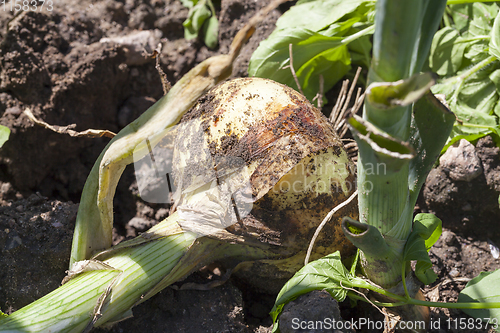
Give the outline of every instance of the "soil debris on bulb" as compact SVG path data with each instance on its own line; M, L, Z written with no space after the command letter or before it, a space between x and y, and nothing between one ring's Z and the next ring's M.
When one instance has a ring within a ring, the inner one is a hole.
M175 206L181 218L180 226L201 236L215 237L217 230L224 229L250 243L263 243L271 246L269 250L278 252L281 258L296 256L303 257L316 228L330 210L348 198L355 190L354 167L331 123L304 97L291 88L268 79L254 78L240 78L220 84L207 93L182 119L176 134L174 157ZM354 252L354 246L345 239L340 227L341 216L357 217L357 207L355 203L343 209L327 226L315 244L312 260L340 249L346 256ZM287 270L291 273L301 267L286 262ZM210 187L220 189L211 192ZM204 211L200 219L199 210Z

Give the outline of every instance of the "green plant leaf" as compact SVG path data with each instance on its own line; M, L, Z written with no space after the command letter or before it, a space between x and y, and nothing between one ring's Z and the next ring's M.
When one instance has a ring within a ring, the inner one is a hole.
M498 80L498 76L492 71L495 70L495 65L491 68L487 68L472 75L464 82L458 96L458 99L461 103L466 105L480 113L487 114L491 114L494 107L498 99L498 93L497 88L493 80Z
M342 223L342 230L347 239L356 246L359 250L363 251L364 257L371 257L385 261L394 254L384 238L376 227L356 221L348 217L344 217Z
M458 72L456 77L449 78L431 88L434 93L445 94L449 107L454 113L459 121L456 122L450 134L450 138L443 150L443 152L452 144L458 140L463 138L472 141L489 134L496 131L499 127L498 117L500 113L499 96L500 98L500 71L497 66L498 62L494 61L491 65L479 69L472 73L464 73L471 69L468 69ZM466 76L462 80L461 75Z
M410 134L410 143L416 151L416 157L410 161L408 184L410 191L411 206L413 207L416 201L421 188L434 164L438 158L449 136L455 121L455 115L446 108L432 93L428 93L414 104L412 122Z
M443 148L440 154L444 154L448 148L456 142L462 140L460 139L464 139L470 142L473 142L492 133L492 131L490 130L475 134L468 134L461 131L459 127L455 126L452 130L450 134L450 138L446 144Z
M479 40L481 41L477 41L474 43L469 43L464 54L464 58L468 58L464 60L464 64L468 64L467 65L481 62L483 60L488 57L488 40Z
M467 4L461 4L457 5L452 5L448 7L452 17L455 28L457 29L461 32L467 29L468 23L468 18L473 15L472 14L472 7Z
M202 1L195 0L191 1L187 0L182 0L183 5L190 9L187 19L183 22L185 39L188 40L194 39L201 35L205 44L210 48L216 48L218 41L218 22L213 4L212 4L211 0L200 0Z
M458 71L462 64L464 52L467 45L460 36L458 31L452 28L446 27L437 32L434 37L431 47L431 55L429 59L429 65L432 71L442 76L452 75L454 73Z
M340 80L344 77L350 69L351 61L347 46L343 45L339 45L338 47L335 47L318 54L305 63L296 72L297 76L301 78L302 82L302 88L305 96L312 100L320 90L320 81L319 76L322 75L323 79L323 87L324 91L328 91Z
M492 272L482 272L476 277L469 281L464 289L459 293L458 302L500 302L500 290L498 287L500 284L500 270L496 270ZM493 308L491 309L462 309L462 311L475 318L479 318L485 321L489 319L491 324L495 323L498 332L498 325L500 322L500 308Z
M0 147L2 147L5 142L9 139L10 134L10 130L8 127L1 125L0 126Z
M280 30L273 32L269 38L261 43L251 58L248 71L250 76L265 77L298 89L289 67L289 44L293 44L293 65L298 77L305 96L311 101L319 91L319 75L322 74L324 78L324 88L326 92L341 78L345 75L350 68L350 57L346 46L342 42L342 37L327 37L315 32L305 29L299 28L292 30Z
M483 110L468 106L468 105L462 102L458 102L451 105L451 107L458 118L464 122L456 126L465 133L477 134L479 133L489 131L490 127L497 127L497 121L496 117L487 113L483 112L480 112L485 110Z
M218 20L216 16L212 15L204 24L202 29L203 31L203 36L204 42L207 47L212 48L212 49L216 47L218 43Z
M476 16L470 21L469 26L468 34L475 37L480 36L488 36L491 30L491 26L490 21L486 18L482 16Z
M276 30L295 28L305 28L312 31L318 32L322 30L327 29L333 24L341 19L345 16L354 13L358 7L366 3L373 3L373 1L361 0L318 0L305 3L299 3L292 7L279 18L276 24Z
M433 282L437 279L437 276L432 269L432 263L427 252L433 244L437 241L440 236L442 231L441 224L441 220L432 214L416 214L413 224L413 228L406 243L403 254L405 262L406 261L416 260L415 274L419 280L425 284L429 284Z
M369 67L371 62L371 54L372 44L370 40L370 36L364 36L351 42L348 46L351 56L351 62L354 64L358 64L362 66Z
M456 22L455 29L460 30L461 39L457 41L466 46L462 69L479 62L486 58L489 54L488 51L490 39L493 24L493 20L498 12L498 6L495 4L487 5L479 3L475 4L468 4L457 6L450 6L454 12L453 17Z
M418 41L417 54L417 60L413 72L417 73L421 71L424 64L429 56L430 49L433 41L433 37L438 29L443 16L444 11L446 7L446 0L433 0L426 3L423 16L423 20L420 29L420 40Z
M353 32L349 30L359 22L361 18L359 17L354 17L344 21L338 22L332 24L327 28L318 32L323 35L329 37L335 36L336 37L342 37L349 34L353 34ZM309 28L305 27L303 28L307 29Z
M4 318L9 316L8 315L4 313L0 310L0 318Z
M450 26L444 28L437 33L433 41L429 63L431 69L444 76L432 89L432 92L445 94L450 110L457 116L457 120L451 132L450 137L442 152L455 142L463 138L472 141L484 136L500 131L499 121L500 109L500 71L498 67L498 62L500 39L500 7L495 2L487 3L475 2L464 4L448 6L454 23Z
M500 12L496 17L495 21L494 22L493 28L491 31L491 37L489 46L489 50L490 54L494 56L498 59L500 60Z
M492 22L497 15L499 7L496 3L488 3L474 2L476 3L461 4L449 6L455 27L461 32L467 35L471 27L471 23L473 19L480 16L483 20Z
M382 174L368 172L366 176L374 175L376 179L401 173L401 169L406 165L415 157L415 153L412 147L407 143L394 138L379 130L374 125L355 115L348 120L351 130L358 144L359 155L363 160L365 164L377 165L381 164L385 166Z
M495 85L497 90L500 91L500 69L496 69L498 70L494 70L489 76L489 78Z
M342 301L346 298L347 290L341 287L340 283L344 282L350 285L348 282L354 278L342 263L339 250L322 258L315 261L311 262L298 271L284 286L278 295L275 303L270 313L274 323L275 323L285 304L295 299L301 295L314 290L326 290L338 301ZM279 325L274 325L273 332L277 331Z
M188 8L191 8L195 6L198 2L198 0L180 0L183 5L184 6Z
M206 1L201 1L191 8L189 12L188 17L183 23L185 35L185 39L190 40L198 37L199 32L205 22L212 14L210 8L206 5Z
M372 72L376 72L377 79L375 81L379 81L391 82L406 78L421 71L417 66L422 63L419 59L422 55L418 55L418 47L421 41L426 44L425 40L433 35L431 34L420 35L426 30L422 30L422 21L426 12L428 1L414 1L410 0L395 2L382 0L377 2L377 19L374 36L373 49L373 57Z
M407 79L394 82L373 82L368 88L366 92L366 98L370 104L380 109L385 109L397 106L406 106L415 102L428 92L430 88L435 82L435 77L430 73L422 73L420 74L416 74Z
M374 11L374 1L368 0L320 0L301 2L282 15L277 23L277 29L264 41L259 46L251 58L248 71L250 76L255 76L269 78L299 90L290 69L290 56L289 45L293 44L293 66L304 94L309 100L313 99L320 90L320 74L324 80L323 91L327 91L351 69L351 56L349 52L349 44L354 43L355 60L361 63L367 63L370 56L371 44L368 37L372 32L373 18L370 14Z

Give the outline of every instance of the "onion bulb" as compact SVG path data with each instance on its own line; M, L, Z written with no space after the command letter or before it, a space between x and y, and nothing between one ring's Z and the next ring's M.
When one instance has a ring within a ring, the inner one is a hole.
M289 87L267 79L255 78L239 78L218 85L205 95L198 102L183 118L175 133L173 168L176 190L174 194L175 204L183 230L214 238L238 239L247 245L261 247L279 255L279 265L273 260L240 265L255 274L267 278L280 276L287 277L300 268L309 243L317 227L330 210L348 198L355 189L354 166L347 154L340 139L327 119L306 98ZM312 255L314 259L339 250L345 255L353 253L354 247L344 236L340 226L341 218L346 215L357 219L357 204L351 204L345 208L326 226L317 240ZM280 275L278 271L287 271Z

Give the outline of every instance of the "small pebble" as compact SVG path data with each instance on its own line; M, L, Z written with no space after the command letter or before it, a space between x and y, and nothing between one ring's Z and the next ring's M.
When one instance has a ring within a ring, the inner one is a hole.
M459 276L460 274L460 273L457 269L453 268L449 273L450 276L454 278Z
M498 247L496 245L491 242L489 242L489 247L491 254L492 255L494 259L498 259L500 256L500 251Z
M475 147L471 143L463 139L456 145L450 146L446 152L440 157L439 162L441 167L446 170L450 178L456 181L464 181L469 182L480 175L483 171L481 161L475 151Z
M454 243L456 239L453 233L447 230L446 230L444 231L443 231L440 239L444 244L449 246L453 244L455 244Z
M2 194L6 194L7 193L10 191L11 191L12 187L10 183L2 183L0 187L0 191Z

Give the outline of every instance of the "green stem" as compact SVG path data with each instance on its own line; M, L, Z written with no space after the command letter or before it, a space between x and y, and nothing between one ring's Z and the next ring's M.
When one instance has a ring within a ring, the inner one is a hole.
M447 5L449 5L464 4L480 2L484 3L491 2L495 2L498 0L448 0L447 3Z
M128 313L129 309L137 302L166 275L175 267L181 258L189 249L195 240L194 236L188 233L182 233L159 239L131 248L125 248L103 262L115 269L102 269L89 271L82 273L54 291L21 309L9 316L0 320L0 332L26 331L33 332L80 332L93 326L93 316L96 327L108 321L115 321ZM102 309L102 317L94 316L99 300L110 287L111 290Z
M443 16L443 20L445 28L446 27L451 27L451 24L449 16L447 14Z
M224 259L233 260L243 258L253 260L274 258L279 255L268 250L268 247L260 247L206 237L197 238L196 234L182 231L179 226L180 218L176 211L165 220L134 239L121 243L115 247L100 253L93 260L106 264L92 270L81 273L56 290L8 316L0 319L0 332L87 332L88 329L121 320L131 315L131 308L149 298L171 284L185 277L197 268L217 260Z
M405 296L408 300L409 299L411 298L409 294L406 282L406 265L402 265L402 275L401 273L402 279L402 283L404 288Z
M477 302L462 302L453 303L441 302L432 302L419 300L409 297L408 299L407 297L392 293L384 289L371 284L363 280L357 279L350 283L350 287L354 288L355 287L368 289L385 296L393 299L400 302L394 303L378 303L384 306L399 306L407 304L431 307L451 308L456 309L483 309L500 308L500 302L481 303ZM355 297L358 299L362 299L366 301L367 300L363 298ZM343 282L344 285L348 285L348 283Z
M483 125L467 123L466 124L465 122L460 124L461 126L477 128L488 129L492 128L492 126Z
M357 293L352 291L348 291L348 297L351 299L359 300L367 302L370 302L378 306L383 307L390 307L403 306L407 304L407 302L381 302L373 300L367 300L367 298Z
M444 80L443 83L450 83L452 84L456 82L463 81L484 68L498 59L494 56L489 56L489 57L483 60L465 72L461 74Z
M401 280L401 265L405 266L402 255L405 242L411 230L413 208L409 199L410 195L408 183L410 158L414 151L403 144L410 139L412 114L412 105L382 106L368 99L364 106L363 119L378 131L380 144L369 141L371 134L360 133L356 138L359 147L358 170L358 200L360 221L378 229L390 250L384 258L380 258L377 251L370 253L363 251L364 260L362 265L367 276L376 283L387 288L397 285ZM372 64L368 74L369 84L381 82L394 82L406 79L416 73L420 72L423 62L427 59L433 36L442 18L446 2L438 0L378 0L376 9ZM379 164L386 166L387 172L378 173L369 172L374 166L378 168ZM366 189L367 185L371 185L372 189Z
M382 173L370 171L370 169L366 168L364 163L358 163L358 182L360 191L359 194L359 209L361 214L360 221L377 227L384 236L394 228L404 210L406 201L408 194L407 182L408 176L408 162L397 172L389 174L390 170L383 169ZM409 232L409 228L403 234L401 239L407 237ZM379 165L371 166L372 169L379 168ZM386 163L380 163L385 167ZM366 164L374 163L370 161Z
M353 41L361 37L374 32L375 30L375 25L372 25L351 35L347 37L342 40L342 44L344 45L348 44Z
M440 302L435 302L423 301L410 298L408 303L413 305L417 305L431 307L437 307L453 309L485 309L500 308L500 302L483 303L475 302L468 302L470 303L464 302L465 303L458 302L454 303Z
M452 101L456 100L461 89L466 79L467 79L474 74L483 69L498 59L494 56L489 56L489 57L485 59L465 72L459 75L445 80L443 83L452 84L458 82L459 84L454 93L451 99L451 101Z
M415 0L379 0L377 3L375 21L375 29L373 45L373 54L371 71L375 72L376 76L381 79L376 81L393 82L411 76L410 70L412 66L412 61L420 32L422 14L425 5L425 1Z
M489 57L485 59L464 73L459 76L465 79L469 77L475 73L481 70L486 67L490 64L497 60L499 60L494 56L489 56Z
M457 44L460 43L467 43L475 41L489 40L492 38L488 35L481 35L479 36L478 36L467 38L460 39L454 42Z

